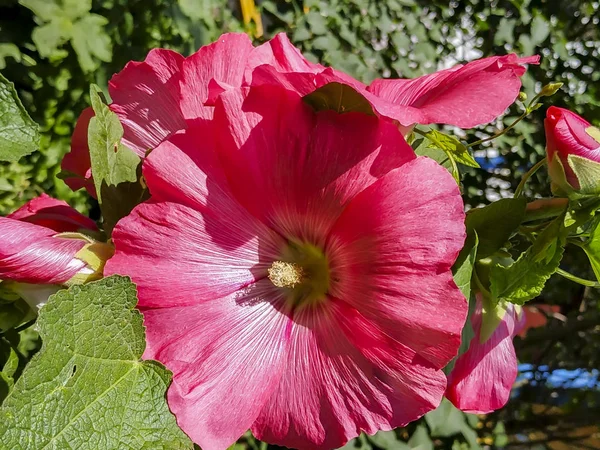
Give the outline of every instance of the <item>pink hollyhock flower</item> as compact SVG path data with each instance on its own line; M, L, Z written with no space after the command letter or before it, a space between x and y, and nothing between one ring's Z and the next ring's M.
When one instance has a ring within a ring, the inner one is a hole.
M597 175L600 171L600 130L575 113L565 109L552 106L547 110L546 118L544 122L546 135L546 145L550 175L554 183L565 190L586 191L594 192L600 189ZM596 176L589 176L595 172ZM578 177L583 177L582 181Z
M503 407L508 401L511 389L517 377L517 360L513 343L513 339L524 326L524 316L520 307L511 304L507 304L505 313L489 337L482 334L483 310L482 299L478 296L476 309L471 320L475 335L471 341L468 351L458 357L451 373L448 378L448 387L445 395L455 406L463 411L471 413L489 413Z
M103 263L111 252L110 247L85 236L78 232L98 232L97 227L93 221L77 212L64 202L43 194L32 200L7 217L0 217L0 280L19 283L57 285L85 281L101 276Z
M296 93L272 85L224 92L216 100L213 121L198 121L159 145L144 162L143 173L153 197L119 222L112 233L117 253L106 265L105 274L129 274L137 285L147 333L145 357L159 360L174 373L167 400L182 429L205 450L225 449L250 428L260 440L295 448L338 448L362 431L372 434L407 424L439 405L447 383L441 370L457 352L468 305L452 279L451 267L465 239L463 206L458 187L447 171L428 158L417 158L393 123L359 113L314 112Z
M370 87L335 69L308 62L283 33L255 48L246 34L229 33L187 58L171 50L159 49L151 50L144 62L131 62L109 81L109 91L113 101L111 108L119 117L124 127L124 143L142 157L170 136L187 127L192 120L212 118L215 100L223 93L234 88L251 85L278 85L304 96L333 81L351 86L367 99L379 115L396 120L406 128L415 124L443 123L466 127L490 122L498 116L515 100L521 86L520 77L525 72L524 63L537 63L539 57L521 58L511 55L483 59L433 74L411 80L376 80ZM66 182L75 189L90 186L89 158L86 142L80 144L75 135L71 155L67 155L63 169L79 175L79 182ZM90 111L80 117L81 130L87 130Z

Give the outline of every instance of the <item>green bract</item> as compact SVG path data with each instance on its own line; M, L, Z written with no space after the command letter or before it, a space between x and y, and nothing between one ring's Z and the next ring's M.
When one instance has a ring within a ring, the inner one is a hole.
M141 313L133 309L137 301L135 285L126 278L114 276L85 286L75 286L55 294L40 312L37 324L43 343L42 349L30 362L0 409L0 448L8 450L67 449L89 450L156 449L192 449L192 444L178 427L165 402L165 392L170 380L170 373L157 362L140 360L145 344Z

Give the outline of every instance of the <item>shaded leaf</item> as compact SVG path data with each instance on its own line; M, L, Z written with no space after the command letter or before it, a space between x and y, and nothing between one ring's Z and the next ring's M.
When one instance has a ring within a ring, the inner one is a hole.
M338 113L353 112L361 112L373 116L375 115L369 102L359 93L353 88L345 84L333 82L325 85L317 89L313 92L303 97L303 100L312 107L315 111L332 110Z
M520 305L538 296L541 292L547 280L558 268L563 255L566 233L564 226L564 213L549 224L537 237L531 246L511 265L507 267L495 264L490 271L490 291L495 301L503 300Z
M482 208L478 208L468 211L466 218L467 232L476 231L479 239L477 254L477 259L482 259L490 256L503 247L513 233L519 226L524 218L526 205L526 200L522 198L506 198L494 202Z

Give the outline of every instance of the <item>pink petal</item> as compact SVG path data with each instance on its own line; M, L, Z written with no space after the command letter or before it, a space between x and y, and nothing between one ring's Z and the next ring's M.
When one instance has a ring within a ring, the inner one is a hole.
M27 222L49 228L57 232L75 232L84 229L97 231L97 227L94 221L84 216L69 206L66 202L52 198L43 193L38 197L31 200L20 208L6 217L13 219Z
M165 139L186 126L180 105L181 101L180 85L182 77L181 73L184 57L173 51L162 49L152 49L144 62L129 62L122 71L112 77L109 83L109 90L113 103L109 106L118 116L124 128L123 142L140 156L144 156L148 150L153 149Z
M55 233L52 229L26 222L9 218L0 217L0 279L29 283L61 284L67 281L87 265L82 261L75 259L75 255L86 243L82 240L54 237Z
M152 201L136 206L131 214L119 222L112 233L117 253L107 262L104 272L106 276L113 274L129 275L137 285L139 294L139 307L174 307L192 305L228 295L266 276L267 270L282 244L280 238L246 213L233 216L217 209L209 209L200 212L182 204ZM175 278L178 282L175 290L172 283Z
M466 64L413 79L377 79L367 89L383 100L392 104L397 108L379 111L398 121L403 125L441 123L467 128L491 122L505 111L515 100L521 87L521 77L525 72L524 64L538 64L540 57L519 58L513 54L498 56L473 61ZM392 108L383 104L382 108ZM378 110L380 105L375 105Z
M71 149L64 157L61 164L61 170L72 173L76 175L64 179L64 181L74 192L84 187L92 197L96 198L95 188L91 172L91 165L88 141L88 129L90 120L94 115L93 108L89 107L83 110L76 123L71 140Z
M255 215L285 236L293 235L310 239L322 238L351 198L391 170L414 158L414 154L394 125L357 113L338 114L328 111L315 114L295 93L273 86L252 87L246 98L241 91L231 91L222 95L216 105L215 116L218 152L232 190L241 203Z
M227 89L241 86L247 59L253 47L247 35L239 33L229 33L221 36L218 41L201 48L187 59L173 51L162 49L153 49L144 62L131 62L109 82L109 89L113 102L110 107L119 117L124 127L124 142L140 156L144 156L147 151L155 148L163 141L177 132L186 128L186 121L201 118L208 119L212 118L212 106L204 105L208 101L214 102L219 92L214 92L215 88ZM212 96L208 88L212 81L213 89Z
M441 368L457 353L462 328L467 312L467 302L454 283L450 270L464 242L465 236L463 205L457 185L448 172L432 160L420 157L390 172L355 197L338 220L329 239L327 251L332 261L332 277L338 280L331 294L349 303L392 338L412 349L437 368Z
M186 119L194 119L199 117L208 119L212 117L212 109L204 105L209 99L213 105L217 94L214 90L218 86L222 91L241 86L246 66L246 62L254 48L247 34L243 33L228 33L223 35L215 42L199 49L196 53L185 59L182 66L181 103L181 108L183 115ZM209 96L209 85L213 86L213 93Z
M439 404L445 388L445 377L415 356L414 352L390 340L352 309L335 299L330 299L329 303L312 308L308 307L294 313L294 323L290 339L291 348L279 387L263 409L252 430L256 437L267 442L298 449L324 449L339 448L363 431L371 435L380 430L390 430L416 419Z
M525 322L519 319L513 305L509 305L505 316L490 338L482 344L480 340L480 335L482 304L478 299L476 311L472 318L472 323L476 333L470 344L468 351L458 358L448 380L448 388L445 396L458 408L466 412L486 414L503 407L509 399L511 389L517 377L517 360L512 340L522 327Z
M285 33L278 33L275 37L258 47L252 52L248 61L248 76L251 77L252 69L262 65L268 65L274 67L277 72L288 73L320 73L324 68L324 66L310 62L302 55L301 51L292 44Z
M332 82L336 82L349 85L368 97L365 85L346 74L337 70L313 63L305 59L300 50L293 46L285 34L280 33L271 40L255 49L251 55L245 77L245 84L255 86L267 85L276 86L281 86L302 96L312 93L316 89Z
M173 374L173 381L167 395L170 408L176 416L179 426L197 443L205 450L223 450L235 442L252 424L275 389L281 376L289 338L290 319L282 307L282 301L267 280L250 286L245 290L220 299L214 299L191 306L144 311L147 342L147 348L143 358L160 359Z

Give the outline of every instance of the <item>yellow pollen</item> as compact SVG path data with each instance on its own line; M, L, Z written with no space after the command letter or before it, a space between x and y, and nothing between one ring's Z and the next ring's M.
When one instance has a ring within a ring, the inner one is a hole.
M275 287L293 288L302 282L304 277L304 270L298 264L280 261L274 261L268 271L268 277Z

